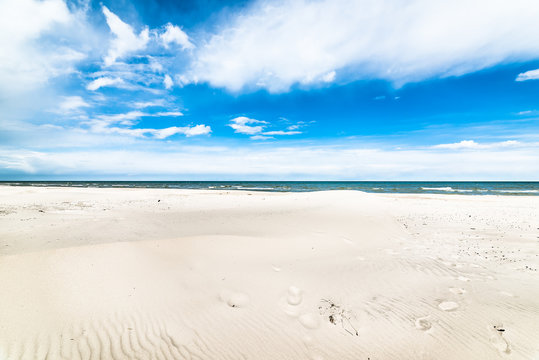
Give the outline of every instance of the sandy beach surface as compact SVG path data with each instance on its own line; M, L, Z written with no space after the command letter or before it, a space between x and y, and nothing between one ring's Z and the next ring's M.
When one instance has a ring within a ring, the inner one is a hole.
M377 194L346 191L300 193L234 192L155 189L112 189L5 187L0 187L0 359L446 359L539 359L539 197Z

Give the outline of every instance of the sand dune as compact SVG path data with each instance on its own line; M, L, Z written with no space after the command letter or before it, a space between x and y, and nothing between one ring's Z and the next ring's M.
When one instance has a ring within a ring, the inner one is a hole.
M348 191L309 193L284 193L127 189L100 189L0 187L0 359L455 359L539 359L539 197L437 195L377 195Z

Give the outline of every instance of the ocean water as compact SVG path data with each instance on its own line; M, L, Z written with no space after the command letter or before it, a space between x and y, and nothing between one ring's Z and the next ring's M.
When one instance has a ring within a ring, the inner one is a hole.
M444 194L479 195L534 195L539 196L539 182L415 182L350 181L234 181L101 181L0 181L0 185L17 186L27 186L84 187L109 188L155 188L188 189L231 190L242 190L280 192L302 192L332 190L355 190L373 193L421 193Z

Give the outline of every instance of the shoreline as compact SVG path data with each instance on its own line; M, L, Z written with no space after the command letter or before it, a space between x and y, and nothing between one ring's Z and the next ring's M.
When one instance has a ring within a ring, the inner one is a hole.
M207 190L235 190L281 192L312 192L334 190L353 190L371 193L388 194L400 193L405 194L443 194L523 196L539 196L539 182L528 182L486 181L482 182L472 181L459 181L449 182L437 181L433 182L419 181L314 181L35 181L17 182L1 181L0 186L27 187L91 188L131 188L154 189L184 189Z

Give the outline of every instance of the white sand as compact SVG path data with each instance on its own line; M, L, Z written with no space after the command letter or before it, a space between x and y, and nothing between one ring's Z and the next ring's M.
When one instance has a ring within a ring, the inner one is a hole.
M0 359L439 359L539 359L539 197L511 197L443 195L377 195L346 191L311 193L279 193L163 190L0 187Z

